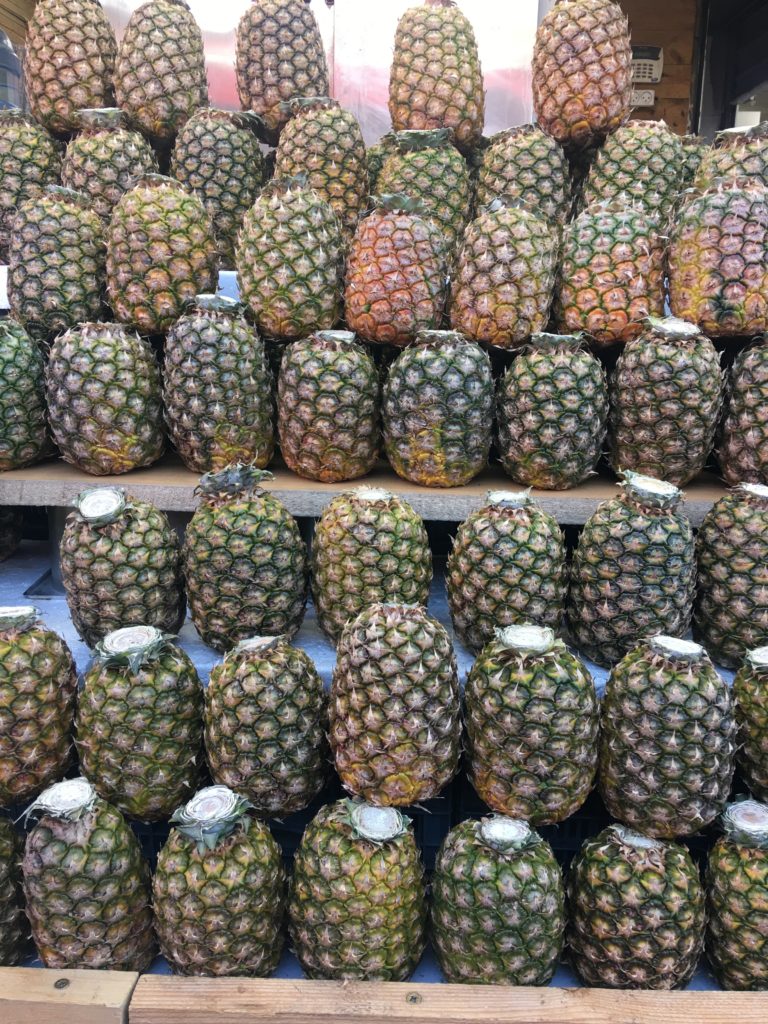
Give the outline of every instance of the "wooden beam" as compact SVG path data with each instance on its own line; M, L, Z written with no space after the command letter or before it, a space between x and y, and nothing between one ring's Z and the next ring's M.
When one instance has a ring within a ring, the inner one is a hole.
M133 972L82 970L61 971L24 968L0 968L0 1021L4 1024L128 1024L128 1005L139 976Z
M355 1024L693 1024L764 1024L768 1011L768 993L682 992L631 992L603 990L364 982L323 982L299 980L199 979L147 975L140 979L130 1005L129 1024Z

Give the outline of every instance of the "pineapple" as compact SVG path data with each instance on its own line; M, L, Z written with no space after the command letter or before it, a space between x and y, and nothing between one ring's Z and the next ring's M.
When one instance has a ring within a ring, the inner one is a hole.
M412 342L419 330L432 330L440 327L447 296L447 272L445 243L439 228L427 215L419 202L403 195L389 195L378 199L374 210L360 221L350 247L346 271L345 304L347 325L364 340L404 347Z
M405 195L421 203L424 214L432 219L445 238L449 263L454 264L458 247L470 216L471 192L469 172L466 162L453 143L453 132L449 129L437 129L430 131L405 131L396 133L394 148L384 160L378 179L377 187L381 193Z
M584 185L583 199L586 206L609 200L630 200L643 206L647 212L657 214L661 225L669 222L683 184L684 152L682 139L661 121L631 120L609 136L604 145L598 150Z
M77 747L83 771L99 795L125 814L145 822L166 819L184 798L194 791L199 780L203 737L203 690L194 666L188 655L159 630L150 626L132 626L113 631L97 644L78 699L77 726Z
M563 225L567 220L571 204L570 184L568 162L560 145L536 125L526 124L505 130L491 137L489 146L483 154L479 169L476 200L479 207L485 207L495 199L505 195L522 199L538 210L551 225Z
M670 305L673 315L695 323L709 338L756 334L768 330L768 188L756 182L743 183L738 180L718 184L702 193L690 196L683 204L677 215L670 239L668 257Z
M465 719L467 739L468 776L479 796L496 812L539 824L550 824L565 820L584 803L592 787L597 767L599 708L593 680L584 665L555 636L554 630L527 623L496 629L496 636L480 652L469 674L465 690Z
M708 910L707 931L707 953L715 974L722 987L727 990L768 990L768 805L752 800L729 804L722 816L721 825L724 833L709 854L706 875L706 889Z
M68 143L61 170L62 185L89 196L94 211L108 223L114 207L123 194L131 188L135 179L158 170L157 160L149 143L138 132L127 129L125 116L119 108L77 110L78 134Z
M119 810L100 798L85 777L62 781L46 789L28 811L39 819L28 835L22 864L27 910L33 937L44 966L58 970L82 968L108 970L145 971L156 953L150 902L150 873L137 840Z
M524 985L547 985L552 980L562 949L565 924L564 888L561 872L549 844L525 822L496 814L478 821L467 820L454 827L445 838L438 854L432 885L431 939L446 980L453 983Z
M204 108L194 113L178 133L172 155L171 175L201 200L212 223L223 267L233 267L238 233L247 212L255 201L265 181L264 159L255 132L255 118L249 114L240 114L225 110Z
M292 117L283 128L276 153L275 174L277 178L290 178L304 174L309 187L331 206L337 217L346 240L351 239L364 206L369 190L365 145L360 126L354 115L342 109L338 102L326 96L296 98L291 104Z
M450 639L444 627L417 605L380 603L367 606L358 617L347 622L339 641L330 697L330 740L338 775L346 790L376 805L405 806L436 796L457 772L461 731L457 667Z
M605 441L608 412L608 389L605 373L599 361L588 351L582 336L536 333L522 347L500 382L497 393L498 450L505 472L519 483L544 489L561 490L576 486L593 474Z
M368 606L380 603L418 604L426 606L432 574L432 557L424 524L407 501L396 495L377 488L361 487L334 497L325 508L316 525L312 548L312 594L320 626L333 641L338 640L347 621L354 619Z
M172 325L166 336L164 351L163 396L166 421L170 438L188 469L198 473L221 469L233 462L241 462L263 468L270 462L274 449L272 378L264 344L246 319L239 304L223 296L203 294L197 296L192 307Z
M120 43L115 69L115 91L118 104L125 112L131 124L163 149L169 147L177 133L198 108L208 106L208 90L202 34L185 0L148 0L132 12Z
M409 8L399 19L394 42L394 52L389 81L389 112L396 131L407 129L424 130L446 128L452 129L458 146L464 151L471 149L480 139L484 122L484 93L482 72L472 24L452 0L425 0L422 5Z
M638 337L647 318L664 316L664 243L656 217L639 206L621 200L598 203L585 209L566 229L563 253L555 304L555 317L560 330L566 332L585 332L596 347L601 348Z
M309 978L380 980L406 980L417 966L424 950L427 912L423 871L410 820L394 808L379 808L359 801L343 800L323 807L306 828L296 855L288 905L290 935L297 958Z
M22 540L23 516L23 510L17 508L0 506L0 562L7 560L15 554Z
M256 112L264 119L267 139L274 143L291 115L286 103L296 97L327 95L329 91L329 72L317 22L308 4L300 0L255 0L241 17L236 32L236 70L237 86L242 109Z
M48 432L44 387L44 360L40 348L19 323L11 319L0 321L0 421L3 425L0 441L0 472L26 467L52 455L54 451Z
M105 245L102 221L92 209L85 196L51 184L41 194L25 200L18 208L12 221L9 248L8 292L11 316L20 322L35 339L42 341L81 322L101 318L105 278Z
M0 806L6 807L31 800L47 786L65 775L73 760L71 735L77 685L76 669L69 648L63 639L45 626L33 606L0 606Z
M180 562L180 542L166 515L152 504L133 498L117 487L103 487L85 490L79 494L65 522L59 546L61 575L72 621L80 637L92 648L108 634L122 627L144 625L155 627L165 633L177 633L183 623L185 608Z
M386 158L395 150L396 142L395 132L388 132L375 143L366 148L366 160L368 172L369 196L375 196L379 194L378 181Z
M327 701L322 681L308 655L290 645L283 637L254 637L239 642L212 671L205 695L205 742L208 762L213 780L228 786L246 798L260 815L279 817L305 808L321 791L328 777Z
M248 800L224 786L216 785L202 789L171 816L171 834L159 854L157 868L153 878L153 907L160 948L175 975L266 977L278 966L282 949L286 881L280 849L266 825L251 815Z
M598 783L602 797L611 816L647 835L670 838L692 834L711 823L722 810L730 790L734 767L736 728L730 690L715 669L703 648L693 642L658 634L642 641L611 670L601 708L601 732Z
M764 186L768 186L768 121L748 128L739 127L727 129L718 133L713 147L708 148L703 154L695 175L694 184L697 189L704 190L716 184L718 179L735 178L742 180L753 180Z
M56 338L51 347L46 372L46 392L52 433L64 459L85 472L96 475L119 474L154 463L164 451L160 375L155 355L148 342L117 323L83 323Z
M365 475L375 466L379 448L380 405L378 372L370 354L356 342L354 333L345 331L319 331L304 340L297 340L288 346L282 359L278 380L278 428L282 455L288 467L302 477L331 483L348 480Z
M53 133L65 134L78 128L76 112L81 108L107 106L113 99L113 79L117 49L115 34L98 0L38 0L27 23L24 64L25 92L33 117Z
M570 868L567 887L570 912L567 939L573 964L586 985L622 989L671 989L684 987L693 975L704 944L705 902L698 871L687 850L681 844L665 842L633 832L621 825L612 824L585 842Z
M718 457L722 475L729 484L744 482L768 484L768 367L768 338L754 342L738 354L728 375L725 410L721 425Z
M221 652L231 649L237 642L255 635L294 636L304 616L308 585L308 564L307 552L296 522L279 500L262 488L261 482L272 477L270 473L234 463L221 471L204 474L197 489L202 499L187 528L183 548L183 561L191 618L204 643Z
M133 326L145 334L164 331L183 313L186 302L201 293L214 291L217 283L217 251L212 226L201 200L173 179L153 174L146 174L116 203L107 232L107 288L110 303L119 321Z
M446 568L447 597L454 629L464 644L476 654L495 637L499 627L527 621L558 629L563 615L567 583L565 540L556 520L537 505L527 492L490 491L484 506L474 511L459 525Z
M579 150L598 144L627 120L631 107L631 67L632 55L627 18L618 4L607 0L560 0L539 23L534 47L532 71L533 108L540 127L564 146Z
M693 185L702 160L709 148L709 144L703 137L694 135L683 135L680 140L683 146L683 161L681 171L683 189L690 189ZM680 196L679 201L684 197Z
M487 465L491 442L494 391L490 359L480 346L455 331L419 331L413 344L400 354L389 368L382 395L382 412L384 445L389 462L400 477L423 486L451 487L467 484Z
M0 261L8 263L8 249L11 225L17 206L38 193L44 186L58 183L61 163L60 152L53 138L28 115L17 108L0 110Z
M630 470L665 479L679 486L686 484L702 470L711 451L722 402L723 380L718 353L711 341L692 324L669 316L662 319L650 318L640 336L629 343L619 357L610 381L611 408L609 422L610 460L615 473Z
M248 305L259 329L271 337L287 341L305 337L314 332L333 328L341 314L341 284L343 272L343 244L340 224L330 205L300 180L275 180L267 185L246 215L239 237L236 260L242 298Z
M768 800L768 647L764 646L749 650L733 681L733 692L736 716L739 727L739 743L737 759L742 774L751 792L760 800Z
M0 966L12 966L20 962L26 954L29 943L29 930L24 908L21 869L21 858L23 843L12 822L5 818L0 818Z
M451 290L450 315L452 327L476 341L504 349L516 349L526 342L532 333L544 330L547 324L555 279L558 246L557 235L543 217L527 208L521 200L502 197L493 200L466 229Z
M698 576L698 586L693 619L694 636L703 643L716 663L736 669L748 650L768 644L768 486L759 484L740 484L713 505L705 517L697 536L696 552Z
M654 632L663 631L673 636L684 635L690 623L696 573L693 533L689 519L678 509L683 496L678 488L667 482L627 471L618 496L602 503L584 525L573 558L568 606L568 617L572 635L579 650L600 665L611 665L620 660L638 641Z

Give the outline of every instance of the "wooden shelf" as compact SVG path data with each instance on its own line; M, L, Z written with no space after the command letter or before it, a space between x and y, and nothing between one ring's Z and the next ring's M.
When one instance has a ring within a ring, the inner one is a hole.
M108 484L121 486L137 498L151 501L165 511L193 511L199 502L194 493L199 477L186 469L176 455L168 455L152 467L117 476L90 476L61 461L50 461L25 469L0 473L0 505L68 507L83 489ZM447 489L421 487L401 479L384 463L368 476L355 481L333 484L325 484L303 479L278 464L270 468L275 477L268 486L296 516L318 517L334 495L364 484L393 491L407 499L425 520L461 521L473 510L481 505L489 489L519 490L520 486L508 478L498 466L490 467L466 486ZM616 480L596 477L576 488L566 491L532 490L535 499L563 525L582 525L601 502L616 493ZM711 505L725 493L725 486L713 474L703 474L685 489L685 508L694 525L698 526Z

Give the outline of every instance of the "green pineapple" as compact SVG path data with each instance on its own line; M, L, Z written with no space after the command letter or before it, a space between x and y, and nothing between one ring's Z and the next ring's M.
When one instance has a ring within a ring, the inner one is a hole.
M17 206L34 195L46 185L58 183L62 158L59 149L53 138L29 115L16 108L0 109L0 258L4 263L8 263L8 248L11 225Z
M33 464L55 453L48 430L44 389L44 361L42 351L21 324L11 319L5 319L0 324L0 421L4 424L0 441L0 471L22 468Z
M478 177L476 200L478 207L485 207L496 198L506 195L522 199L541 211L542 215L553 225L563 225L567 220L571 204L571 195L568 162L560 145L536 125L528 124L507 129L492 136L487 149L483 152Z
M763 338L754 341L738 354L728 374L724 415L720 427L718 458L721 472L727 483L734 485L741 482L748 482L768 485L768 377L768 339Z
M737 760L745 781L756 798L764 801L768 800L768 646L749 650L733 681L733 691L736 717L739 728L739 746L737 752Z
M22 887L21 862L23 846L22 838L10 820L0 817L0 966L12 966L20 962L26 954L29 943L29 929L24 909L24 901Z

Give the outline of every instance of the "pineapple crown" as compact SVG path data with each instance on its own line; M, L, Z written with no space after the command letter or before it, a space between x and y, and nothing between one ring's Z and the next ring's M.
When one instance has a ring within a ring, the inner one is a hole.
M223 785L215 785L201 789L184 805L176 810L169 820L181 834L195 842L199 853L214 849L219 842L231 834L238 827L246 829L250 820L248 813L254 806L245 798Z
M661 657L667 662L693 664L709 660L707 653L700 644L677 637L670 636L665 634L657 634L648 638L645 642L649 652L653 655Z
M528 825L525 821L495 814L484 818L475 824L476 835L488 847L501 854L516 854L522 851L541 844L543 840L539 834Z
M260 469L252 465L239 463L233 463L220 470L208 472L201 477L195 492L210 498L235 496L248 493L259 493L263 490L260 485L264 481L273 479L273 475L270 471Z
M454 330L441 330L425 329L417 332L413 344L408 348L412 349L421 346L430 346L433 348L440 348L454 346L472 346L477 347L477 344L459 332Z
M427 212L421 200L399 193L386 193L371 197L371 211L398 212L420 216L427 216Z
M755 671L760 672L768 671L768 646L762 646L748 651L745 656L745 662L748 667Z
M588 351L585 334L581 332L573 334L560 334L544 332L535 332L524 347L528 351L548 352L547 353L567 351Z
M391 502L396 495L386 489L373 487L369 485L363 485L345 493L356 501L367 503L386 503Z
M634 831L621 824L611 824L600 835L619 843L627 851L631 851L634 857L638 857L644 860L658 861L665 848L665 844L657 839Z
M241 640L228 652L223 656L225 661L238 658L242 656L251 654L258 655L271 651L280 645L288 642L288 637L285 635L277 635L275 636L254 636Z
M645 321L654 333L670 341L692 340L699 337L701 333L699 329L695 324L673 316L665 317L648 317Z
M183 313L201 312L205 313L210 312L224 315L230 318L243 315L246 308L244 303L224 295L216 293L200 293L185 300L183 304Z
M92 134L105 131L112 131L126 127L126 116L120 107L105 107L103 108L83 108L76 110L74 119L76 127L83 133Z
M532 623L518 623L494 630L496 641L503 648L513 652L524 660L529 657L535 657L544 655L556 650L565 650L565 644L557 638L553 629Z
M27 809L24 815L25 820L32 816L41 816L46 815L70 821L79 821L92 809L98 798L96 790L83 776L58 782L45 789Z
M340 350L358 347L355 332L346 330L321 330L315 332L310 336L311 340L327 344L334 350Z
M632 502L644 508L669 511L676 509L683 497L681 490L671 483L629 470L619 471L624 480L617 485L623 489L624 496Z
M395 144L400 153L416 152L425 150L445 148L453 145L454 131L450 128L440 128L428 130L403 130L395 133Z
M768 804L762 803L752 799L742 799L727 805L720 819L720 825L725 836L728 840L739 845L768 851Z
M142 666L159 658L168 648L175 638L151 626L129 626L112 631L97 644L94 650L93 664L99 666L114 665L128 668L131 673L136 673Z
M520 491L498 490L489 491L487 494L487 502L489 505L506 508L513 509L527 508L535 503L531 495L531 489L529 488Z
M120 487L114 486L89 488L81 492L75 499L74 506L82 519L93 526L101 526L113 522L119 518L127 506L126 492Z
M381 846L398 838L408 831L410 820L394 807L381 807L372 805L360 800L346 799L341 802L345 815L345 820L355 835L377 846Z
M0 634L25 632L41 622L39 609L32 605L20 605L18 606L0 606Z

